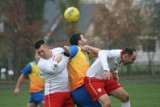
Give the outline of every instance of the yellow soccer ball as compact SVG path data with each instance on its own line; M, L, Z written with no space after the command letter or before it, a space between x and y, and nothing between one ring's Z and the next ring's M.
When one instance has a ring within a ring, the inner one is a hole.
M66 9L64 13L64 17L67 22L74 22L78 21L80 17L80 13L78 9L74 7L70 7Z

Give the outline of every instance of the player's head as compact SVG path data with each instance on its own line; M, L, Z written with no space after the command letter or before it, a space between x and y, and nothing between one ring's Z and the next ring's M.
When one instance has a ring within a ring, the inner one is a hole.
M136 59L137 53L136 55L136 50L132 48L126 48L122 50L122 61L124 65L130 64L134 63L134 62Z
M83 34L79 33L75 34L73 34L70 39L70 44L73 45L83 46L86 45L87 40L84 38Z
M50 50L49 46L46 44L44 40L40 40L36 42L35 45L35 49L39 56L45 59L48 59L51 51Z

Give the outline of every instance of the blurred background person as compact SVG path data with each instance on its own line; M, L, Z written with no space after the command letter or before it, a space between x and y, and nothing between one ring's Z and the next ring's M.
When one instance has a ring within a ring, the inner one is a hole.
M28 102L27 107L36 107L39 103L40 107L45 107L44 94L44 80L43 75L37 65L38 60L39 61L40 58L41 57L36 54L35 55L35 61L28 63L25 68L21 71L21 74L18 79L16 86L14 90L14 95L16 96L19 92L20 90L20 86L25 79L26 76L28 76L30 81L29 91L30 93L30 97Z

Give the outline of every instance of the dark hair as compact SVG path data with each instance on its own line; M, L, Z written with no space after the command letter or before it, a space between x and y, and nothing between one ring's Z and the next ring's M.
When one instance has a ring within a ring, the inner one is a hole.
M41 48L39 47L44 44L45 44L45 41L44 40L40 40L36 42L35 45L35 49Z
M71 45L78 45L78 41L82 38L80 37L81 33L80 33L76 33L78 34L73 34L70 39L70 41L69 41Z
M122 54L126 54L126 53L130 55L132 55L134 51L135 52L137 51L133 48L126 48L122 50Z

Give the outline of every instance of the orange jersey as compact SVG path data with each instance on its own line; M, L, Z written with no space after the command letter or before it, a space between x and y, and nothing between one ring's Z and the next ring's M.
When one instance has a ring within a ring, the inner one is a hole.
M38 67L35 63L30 63L31 67L31 73L29 73L29 76L28 74L30 81L30 86L29 91L31 92L35 92L39 91L44 90L44 79L42 73L41 73L39 68Z
M77 46L72 46L75 48L70 48L70 53L72 57L72 51L75 55L69 60L68 65L68 70L71 83L71 89L74 90L79 87L83 85L84 83L84 78L89 67L90 66L89 61L88 53L81 50L81 48Z

